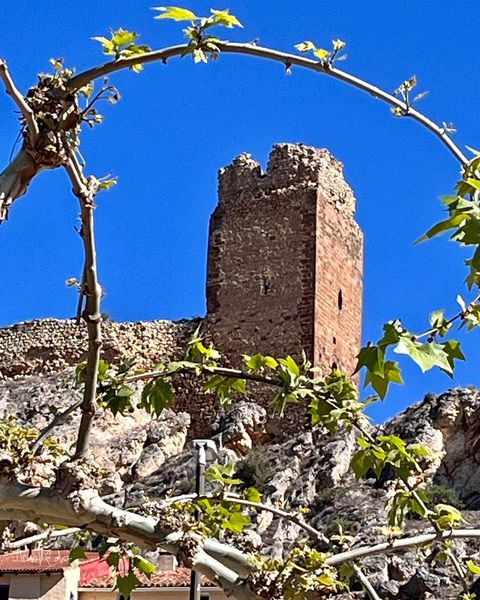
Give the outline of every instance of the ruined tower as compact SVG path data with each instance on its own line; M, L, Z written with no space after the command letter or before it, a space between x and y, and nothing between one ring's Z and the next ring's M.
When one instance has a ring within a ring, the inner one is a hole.
M362 300L363 235L354 218L355 202L352 192L342 175L342 165L328 152L303 145L279 144L271 152L266 173L262 172L260 165L247 154L243 154L219 173L219 200L210 222L207 282L207 317L215 344L235 364L242 354L250 354L255 351L276 356L291 354L298 357L303 349L314 363L325 371L336 365L351 374L360 345Z

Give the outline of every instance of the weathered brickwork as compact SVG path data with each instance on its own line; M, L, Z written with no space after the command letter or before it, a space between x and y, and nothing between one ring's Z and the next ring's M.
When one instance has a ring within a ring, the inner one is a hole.
M362 233L353 218L355 207L353 194L343 178L341 164L326 151L301 145L284 144L273 147L266 173L262 173L260 165L245 154L237 158L232 165L219 172L219 204L211 218L207 281L207 315L215 343L235 363L242 354L256 351L280 356L291 352L298 357L303 349L317 365L328 371L334 363L351 373L360 342L362 299Z
M343 178L341 164L326 151L300 145L283 144L273 147L266 173L262 173L260 165L244 153L219 174L219 204L211 217L207 281L207 315L205 322L208 335L231 363L238 365L242 354L259 352L282 356L289 354L299 357L303 349L325 371L335 364L351 373L360 343L362 297L362 233L353 219L355 207L353 194ZM19 387L22 377L60 372L86 359L86 327L69 320L48 319L22 323L0 330L0 377ZM149 369L159 362L179 358L199 320L178 322L158 321L147 323L104 323L103 358L116 365L136 356L138 365ZM213 423L218 419L219 405L214 395L199 391L198 381L183 376L178 389L177 408L191 414L190 436L211 436ZM292 410L278 428L273 419L268 424L269 431L277 434L301 427L305 415ZM252 398L263 404L268 403L273 393L258 388L252 391Z

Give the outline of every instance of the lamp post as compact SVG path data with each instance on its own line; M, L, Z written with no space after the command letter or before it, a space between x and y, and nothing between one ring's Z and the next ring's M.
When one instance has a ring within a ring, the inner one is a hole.
M215 443L213 440L205 439L197 439L193 441L193 446L196 452L196 466L195 489L197 496L204 494L205 490L205 470L207 462L207 453L214 457L217 455L217 448ZM201 583L199 574L192 569L191 574L190 589L189 600L200 600L201 588ZM198 520L198 511L196 514Z

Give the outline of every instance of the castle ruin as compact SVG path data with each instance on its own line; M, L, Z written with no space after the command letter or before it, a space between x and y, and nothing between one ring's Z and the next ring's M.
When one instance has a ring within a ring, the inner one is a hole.
M259 352L276 356L299 355L303 349L314 364L327 372L335 365L348 373L352 373L360 344L362 305L363 235L353 217L355 210L355 199L342 174L342 166L329 152L302 145L278 144L271 152L266 172L247 154L242 155L219 173L219 202L211 218L210 229L207 280L207 319L212 328L214 342L235 363L246 353Z
M279 144L273 147L265 174L249 154L243 154L219 173L219 202L211 218L210 225L206 290L207 300L206 330L214 343L232 365L238 365L242 355L260 352L278 357L290 354L299 358L303 349L312 362L326 373L335 365L351 375L360 345L362 300L363 235L354 219L355 199L342 174L342 165L326 150L319 150L305 145ZM61 372L85 359L87 346L86 327L76 325L74 320L47 319L26 322L0 329L0 379ZM149 368L159 362L177 358L199 320L178 322L160 321L145 323L104 323L103 357L116 365L135 355L139 365ZM218 400L212 395L199 392L192 382L185 381L179 391L177 407L192 414L192 435L208 435L218 414ZM266 401L261 394L254 399Z

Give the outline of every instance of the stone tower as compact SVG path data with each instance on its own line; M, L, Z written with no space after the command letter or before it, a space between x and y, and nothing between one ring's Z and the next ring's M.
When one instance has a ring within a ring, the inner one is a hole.
M275 356L298 355L304 350L315 365L327 372L334 364L351 374L360 345L362 300L363 235L354 219L355 199L342 174L342 166L328 151L302 145L278 144L271 152L266 173L262 172L260 165L247 154L242 154L219 173L219 200L210 222L207 280L207 317L215 344L235 365L241 356L255 351Z

